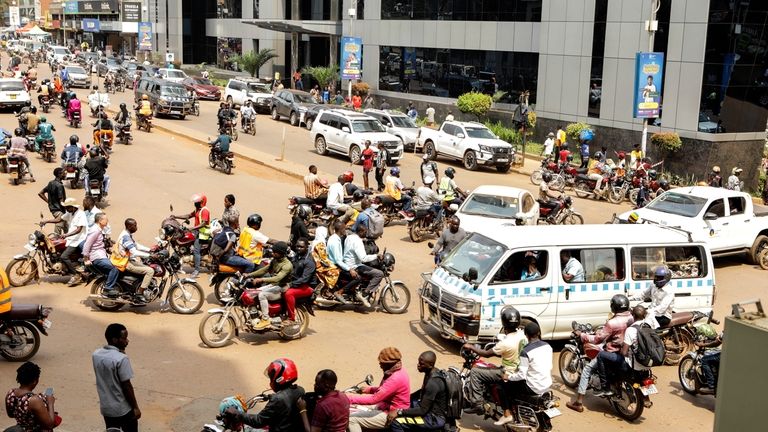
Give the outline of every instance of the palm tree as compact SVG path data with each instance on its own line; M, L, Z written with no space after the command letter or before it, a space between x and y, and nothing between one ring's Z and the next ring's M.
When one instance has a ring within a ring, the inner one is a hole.
M305 68L301 71L305 74L311 75L314 79L318 81L320 88L323 89L331 83L335 83L338 79L338 66L310 66Z
M249 73L253 77L258 73L263 65L275 58L279 57L275 50L270 48L264 48L257 52L251 51L243 55L234 56L233 61L238 63L241 68Z

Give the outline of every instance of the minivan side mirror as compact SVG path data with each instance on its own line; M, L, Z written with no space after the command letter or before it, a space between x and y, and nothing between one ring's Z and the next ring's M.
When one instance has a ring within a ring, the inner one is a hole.
M350 133L350 128L346 126L343 126L341 130L342 130L343 132Z
M466 138L465 137L464 133L463 133L460 132L456 134L457 138L462 139Z
M706 212L704 215L704 220L714 220L718 219L718 217L715 213L711 212Z

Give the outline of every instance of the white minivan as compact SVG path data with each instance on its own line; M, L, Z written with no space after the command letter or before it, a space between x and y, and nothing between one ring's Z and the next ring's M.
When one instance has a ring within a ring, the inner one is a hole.
M502 228L496 227L468 235L442 262L433 272L421 274L425 282L420 291L421 322L439 331L443 337L473 341L493 340L501 329L500 312L505 305L511 305L518 309L524 322L535 321L540 325L543 339L567 339L571 333L571 321L603 325L610 311L609 302L613 294L624 293L631 298L651 285L655 268L662 264L671 269L676 311L711 311L715 289L715 277L711 254L706 243L692 241L687 234L674 229L651 225L623 225L582 225L576 230L570 226L522 226ZM580 261L584 271L584 281L567 283L562 275L565 255Z

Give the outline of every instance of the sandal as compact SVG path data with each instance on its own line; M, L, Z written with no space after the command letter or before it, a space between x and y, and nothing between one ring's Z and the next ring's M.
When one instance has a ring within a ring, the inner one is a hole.
M571 409L580 413L584 411L584 408L582 403L574 402L573 403L569 401L570 402L566 402L566 406L570 409Z

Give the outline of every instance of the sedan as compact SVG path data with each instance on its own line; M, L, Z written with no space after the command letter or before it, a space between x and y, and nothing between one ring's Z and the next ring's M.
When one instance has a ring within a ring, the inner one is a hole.
M103 59L97 64L96 70L99 77L103 77L109 71L113 72L113 74L117 74L120 69L122 68L118 60L114 58L109 58Z
M219 87L212 84L211 80L201 77L195 76L186 78L182 83L191 91L193 91L198 99L218 101L221 99L221 91Z

